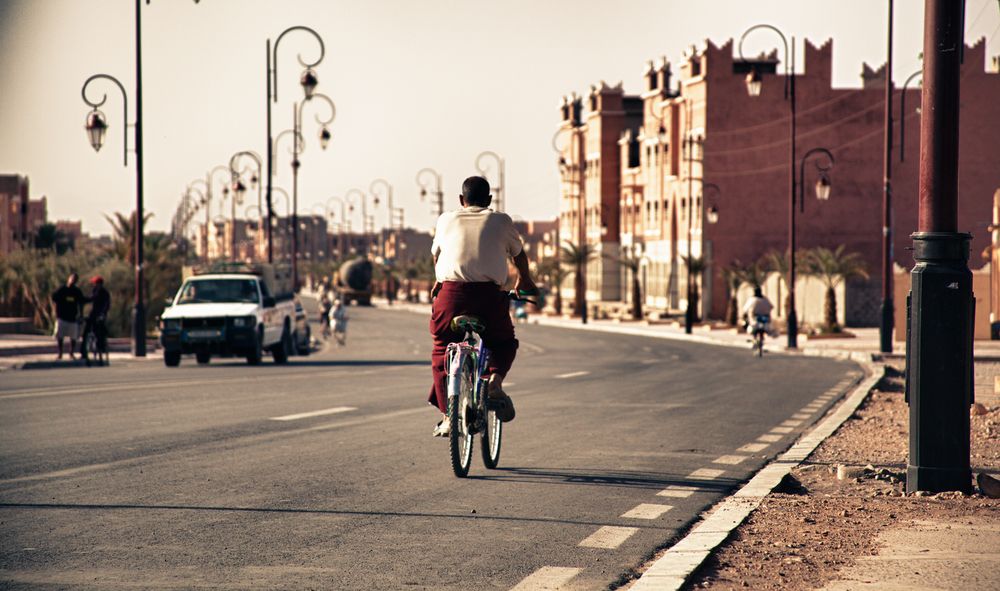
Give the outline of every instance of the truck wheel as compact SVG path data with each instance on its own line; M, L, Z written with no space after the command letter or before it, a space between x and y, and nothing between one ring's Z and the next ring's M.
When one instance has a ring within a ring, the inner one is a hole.
M196 352L196 360L199 365L205 365L210 363L211 355L207 352Z
M263 356L262 346L263 338L263 333L262 329L258 329L257 335L253 346L253 350L246 357L248 365L256 365L260 364Z
M180 351L164 351L164 362L166 367L175 367L179 366L181 359L181 355Z
M281 340L276 344L271 347L271 351L275 364L283 364L287 363L289 349L291 348L290 343L291 338L289 332L287 324L286 323L282 333Z

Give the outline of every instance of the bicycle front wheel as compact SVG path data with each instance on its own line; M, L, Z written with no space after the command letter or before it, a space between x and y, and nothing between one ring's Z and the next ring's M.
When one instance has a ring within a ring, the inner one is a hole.
M488 411L486 417L486 426L481 438L481 447L483 462L488 469L496 469L499 461L501 445L502 427L503 423L497 417L495 411Z
M474 435L471 433L470 422L473 418L472 397L473 369L471 363L464 359L460 369L453 375L449 376L448 414L450 425L449 442L451 462L454 474L458 477L463 478L467 476L471 462Z

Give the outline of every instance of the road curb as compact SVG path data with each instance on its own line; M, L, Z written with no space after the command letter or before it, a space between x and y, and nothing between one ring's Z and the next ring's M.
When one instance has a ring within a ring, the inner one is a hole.
M739 490L719 503L678 542L666 550L628 589L632 591L656 591L679 590L702 564L760 504L781 482L786 475L808 457L823 441L834 433L857 409L884 375L885 367L870 360L860 362L868 375L853 390L842 403L823 419L810 431L798 439L790 448L760 470ZM851 356L823 355L844 358Z

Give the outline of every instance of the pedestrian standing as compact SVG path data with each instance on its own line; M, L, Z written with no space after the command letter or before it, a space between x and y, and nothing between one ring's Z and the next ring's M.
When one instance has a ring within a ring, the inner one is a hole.
M334 305L330 312L330 322L333 328L334 336L340 346L346 345L346 334L348 318L345 307L343 305L342 300L338 299Z
M57 360L62 359L64 347L64 339L69 339L69 359L75 359L74 350L76 341L79 337L80 327L80 321L86 299L81 289L77 287L78 277L77 273L71 273L67 279L66 284L58 289L51 297L54 304L56 320L54 331L54 336L57 342L58 350Z

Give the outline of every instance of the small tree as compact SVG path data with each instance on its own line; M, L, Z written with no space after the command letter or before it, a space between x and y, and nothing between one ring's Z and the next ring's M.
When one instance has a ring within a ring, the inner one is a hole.
M738 320L738 302L737 297L738 291L744 281L743 279L745 266L737 259L721 269L721 273L727 292L727 306L725 316L728 325L735 326Z
M824 329L831 332L838 332L842 329L837 321L837 308L835 288L846 279L861 278L867 279L868 275L864 261L859 252L845 253L845 245L840 245L835 250L819 247L806 252L804 256L805 266L809 273L817 276L826 288L824 307Z
M641 320L643 315L641 285L639 278L639 273L641 266L642 257L629 254L624 254L620 256L608 257L616 261L631 273L631 292L632 296L631 307L631 315L634 320Z
M562 315L562 304L561 287L568 274L557 258L549 258L542 261L538 264L538 274L545 282L548 287L553 290L553 305L556 315Z
M584 282L585 266L596 257L596 253L588 244L578 245L567 240L560 249L560 262L568 268L568 274L574 275L574 293L575 309L585 321L586 317L586 286Z

